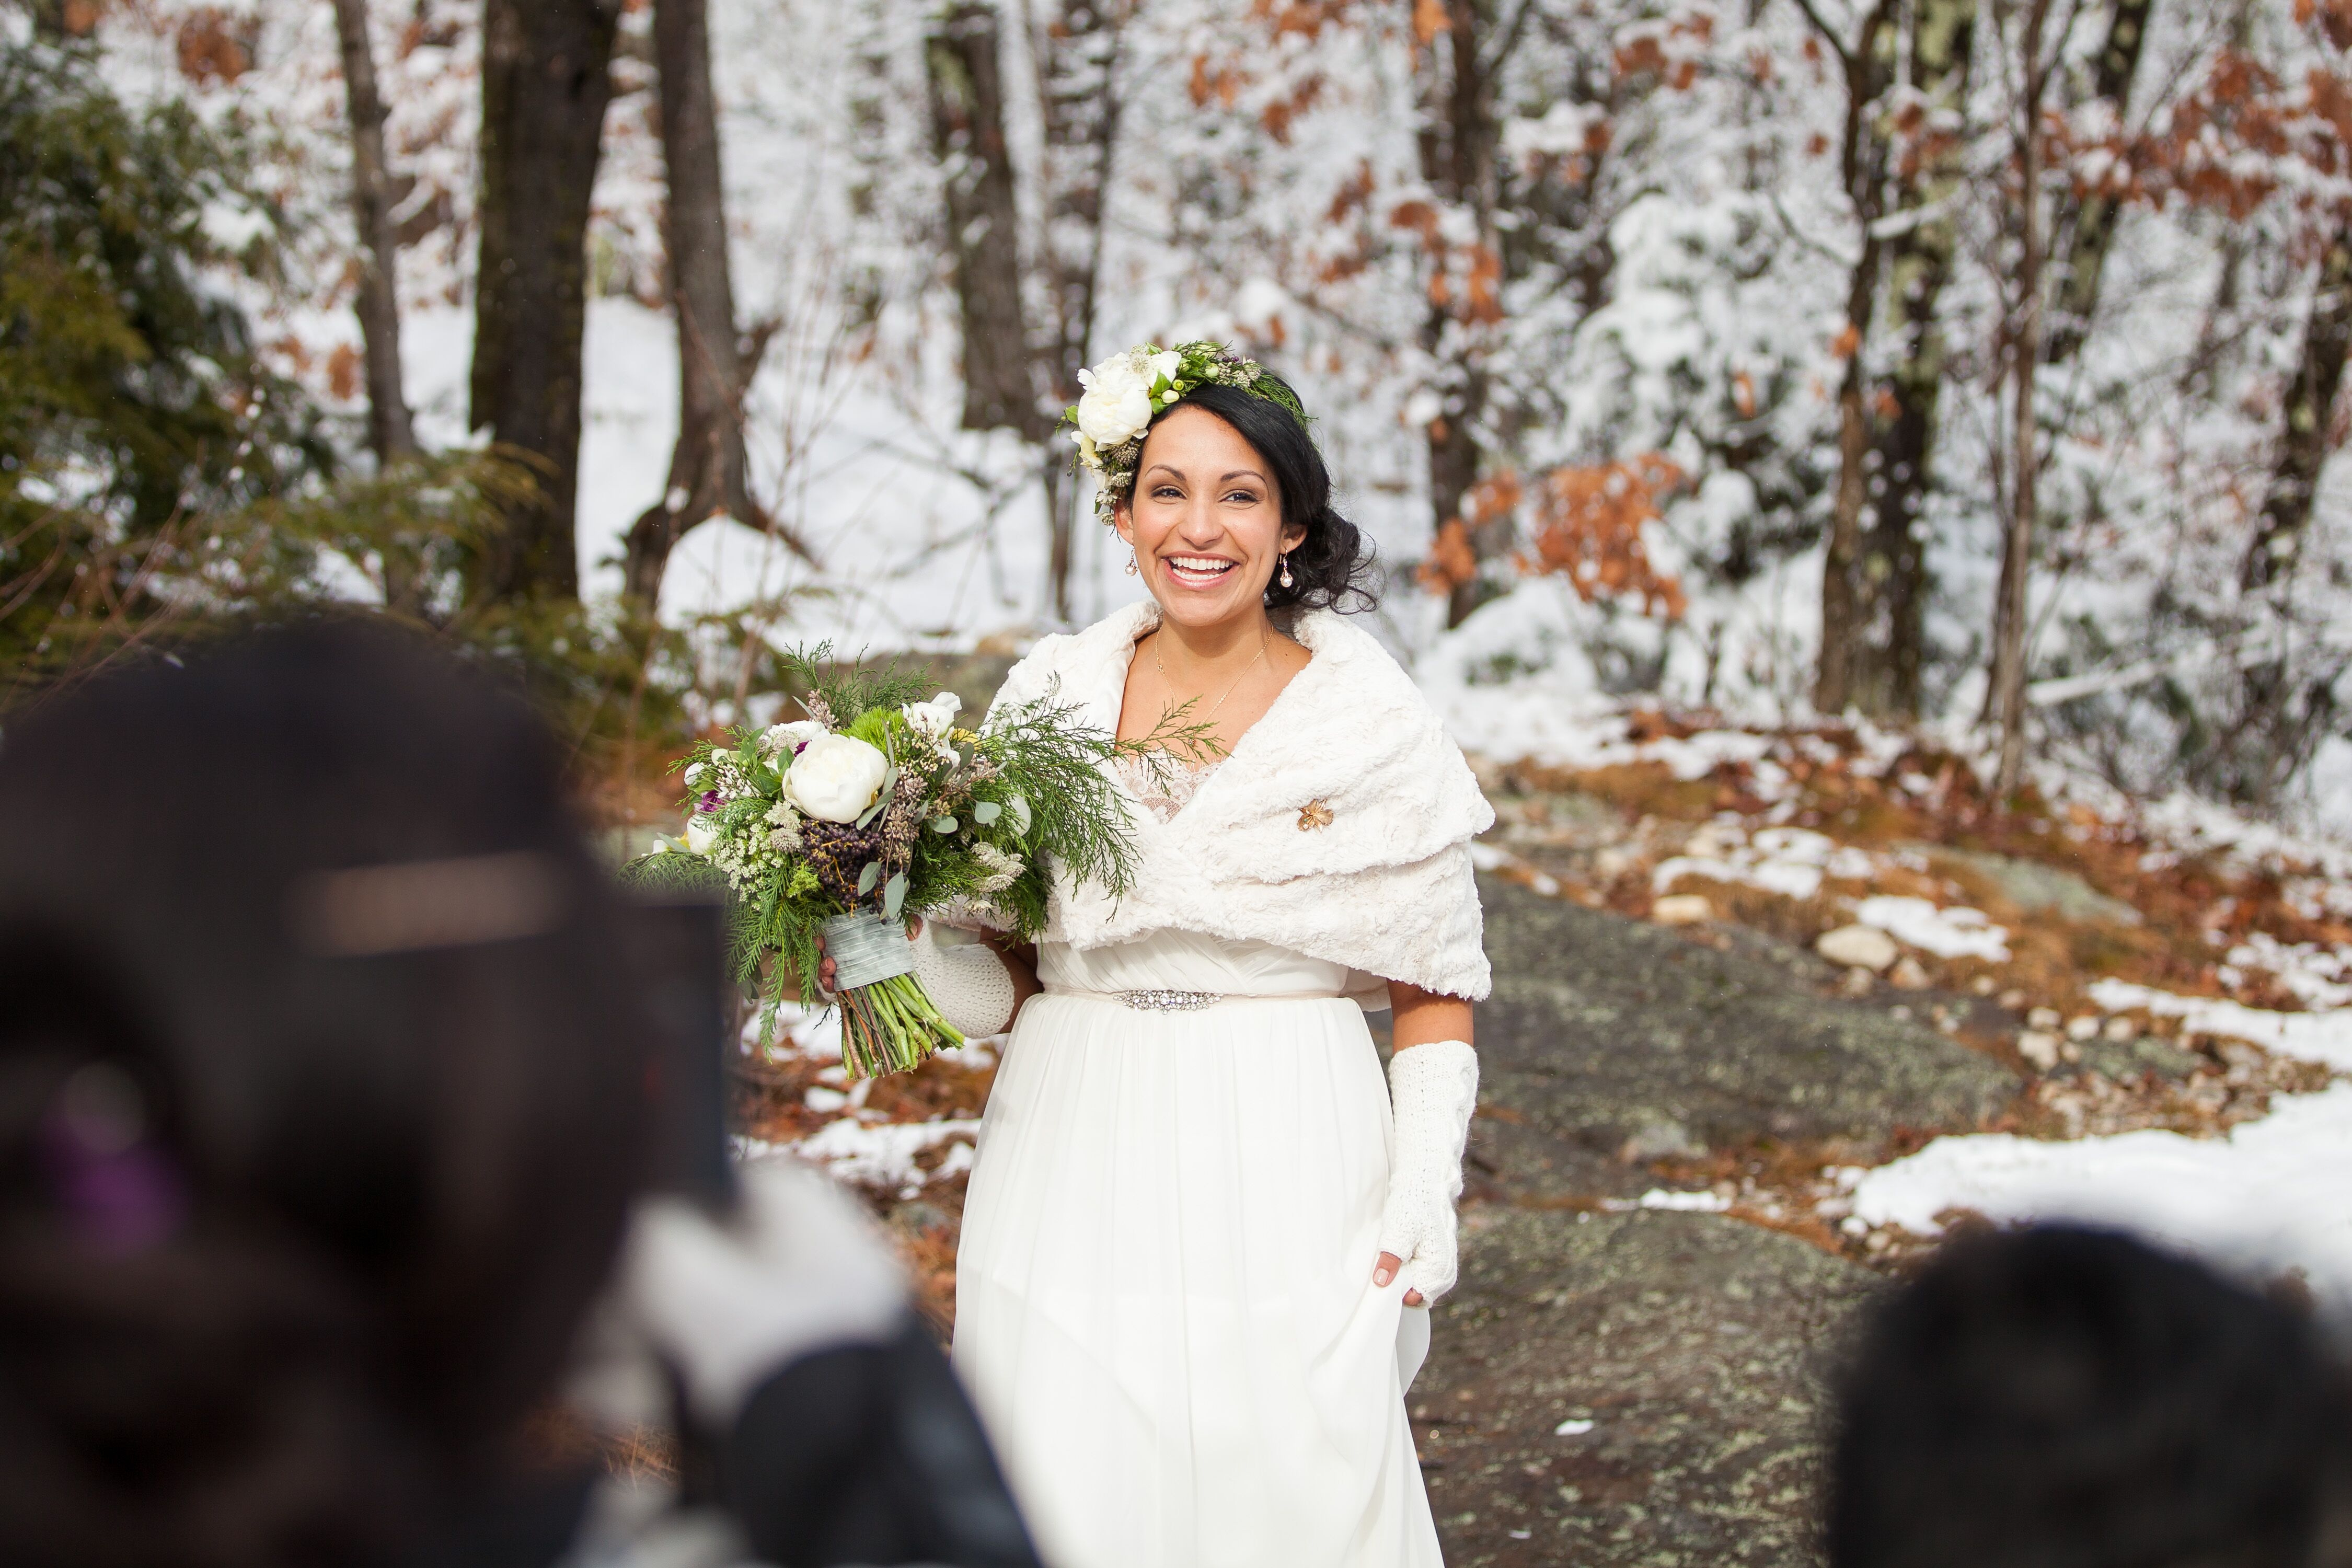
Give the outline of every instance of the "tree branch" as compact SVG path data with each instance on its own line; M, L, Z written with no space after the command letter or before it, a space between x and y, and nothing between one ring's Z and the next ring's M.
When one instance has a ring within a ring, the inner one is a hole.
M1852 53L1843 38L1815 7L1814 0L1794 0L1798 6L1817 32L1850 71L1853 63Z

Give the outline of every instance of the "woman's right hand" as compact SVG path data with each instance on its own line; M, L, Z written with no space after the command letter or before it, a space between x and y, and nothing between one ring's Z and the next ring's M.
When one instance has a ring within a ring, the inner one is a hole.
M824 991L829 994L835 991L836 963L826 952L821 931L817 938L817 943L820 952L819 981ZM907 923L907 934L910 942L920 938L924 927L922 917L910 917Z

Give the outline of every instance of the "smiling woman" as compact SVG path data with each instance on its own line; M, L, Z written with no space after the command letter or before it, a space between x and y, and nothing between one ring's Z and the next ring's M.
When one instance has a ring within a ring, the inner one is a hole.
M1008 676L999 705L1058 691L1083 721L1166 750L1120 757L1114 775L1134 815L1137 878L1119 898L1061 879L1033 963L1043 990L1024 999L982 1122L960 1251L956 1361L983 1410L1048 1560L1064 1568L1436 1567L1439 1552L1402 1401L1428 1341L1427 1304L1452 1285L1461 1154L1476 1084L1470 1005L1489 984L1466 842L1493 819L1467 767L1404 671L1335 609L1371 604L1360 534L1330 507L1331 479L1288 386L1213 344L1138 348L1092 369L1075 421L1080 451L1152 597L1074 636L1047 637ZM1389 1092L1362 1015L1395 1011Z

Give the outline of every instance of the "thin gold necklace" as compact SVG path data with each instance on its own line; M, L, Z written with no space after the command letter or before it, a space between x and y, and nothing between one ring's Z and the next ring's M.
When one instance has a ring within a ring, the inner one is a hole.
M1262 632L1261 640L1256 656L1234 680L1204 716L1202 722L1205 723L1212 720L1237 687L1266 657L1266 645ZM1168 676L1160 657L1158 637L1156 633L1153 638L1155 668L1164 681L1172 686L1172 679Z

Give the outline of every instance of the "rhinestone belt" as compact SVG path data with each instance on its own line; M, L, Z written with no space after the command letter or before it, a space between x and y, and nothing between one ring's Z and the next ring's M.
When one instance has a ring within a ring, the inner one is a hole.
M1150 988L1102 992L1048 985L1045 995L1081 998L1117 1003L1133 1010L1160 1012L1198 1011L1225 1001L1321 1001L1336 999L1341 994L1336 992L1287 994L1267 997L1164 988Z
M1155 1011L1192 1011L1208 1007L1223 999L1222 994L1170 989L1139 989L1108 994L1114 998L1131 1009Z

